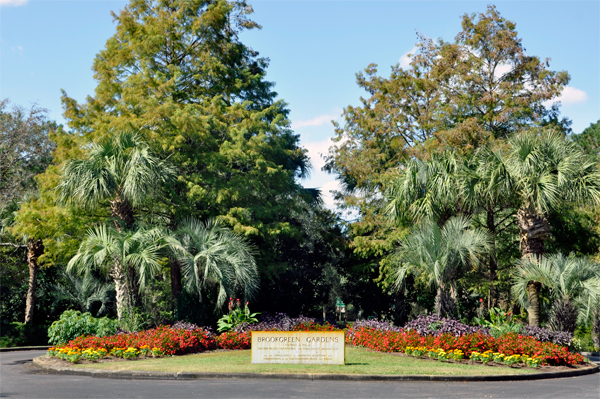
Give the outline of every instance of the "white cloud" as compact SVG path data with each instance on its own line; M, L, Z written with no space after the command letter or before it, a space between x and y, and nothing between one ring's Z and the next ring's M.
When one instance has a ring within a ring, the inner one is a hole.
M399 62L401 68L405 69L410 67L411 57L409 57L409 54L414 56L417 51L417 47L416 46L404 54L400 57Z
M24 5L29 1L27 0L0 0L0 6L20 6Z
M332 139L328 139L323 141L315 142L311 142L302 146L308 150L308 155L311 159L312 167L319 172L325 163L323 156L327 155L329 147L333 145Z
M501 64L497 66L494 71L495 78L499 78L503 76L505 74L509 72L513 69L513 66L509 64Z
M560 101L564 105L569 105L577 103L584 103L587 99L587 95L585 91L572 87L566 86L563 90L560 96L553 101Z
M330 209L335 211L336 209L333 193L330 191L339 191L340 189L339 180L333 180L322 185L320 188L323 200L326 207Z
M550 108L554 102L559 102L563 105L570 105L580 103L584 103L587 99L587 93L584 91L570 86L566 86L558 97L548 101L543 102L543 105L548 108Z
M297 122L292 122L292 128L297 129L305 127L312 127L319 126L330 123L332 120L336 120L340 117L341 111L340 109L336 109L329 114L321 115L311 119Z

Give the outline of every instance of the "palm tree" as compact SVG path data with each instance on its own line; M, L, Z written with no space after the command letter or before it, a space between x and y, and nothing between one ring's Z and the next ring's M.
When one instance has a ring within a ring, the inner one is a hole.
M144 290L146 284L161 268L160 260L167 245L164 232L160 228L146 229L141 228L135 231L127 230L119 230L103 225L89 230L86 238L81 244L77 254L70 260L67 266L67 272L73 271L82 274L96 269L111 276L115 283L117 310L119 320L123 319L124 312L131 317L135 301L135 293Z
M405 167L400 169L396 178L391 180L385 195L387 202L385 211L392 222L398 222L404 219L408 219L413 222L419 222L424 219L431 218L437 221L441 225L452 216L456 214L460 208L460 185L457 180L458 175L461 169L461 161L449 152L438 156L434 156L429 160L413 160L408 162Z
M548 129L537 132L535 131L522 133L509 140L509 145L505 161L506 170L512 186L519 199L520 205L516 217L520 233L520 246L523 259L530 257L541 258L545 252L545 240L550 236L551 228L547 218L547 213L564 201L573 201L582 202L589 201L600 203L600 177L599 164L596 158L588 156L574 143L567 141L561 133ZM528 309L530 321L534 325L539 325L539 296L542 282L533 278L528 281L529 302L532 309Z
M469 159L461 159L451 152L447 152L437 155L426 161L417 160L409 162L396 179L392 180L386 193L388 205L386 211L392 221L397 222L405 218L412 222L418 222L426 218L433 218L441 225L450 217L457 214L470 215L483 215L483 222L479 216L472 221L488 230L492 239L488 256L490 287L490 306L494 306L496 295L493 283L497 280L497 267L495 238L510 224L516 204L515 196L505 169L502 152L481 148Z
M549 289L552 304L550 325L556 330L574 332L578 318L588 320L593 306L587 304L595 304L600 296L600 265L587 258L578 258L572 255L567 257L559 253L548 256L542 256L538 258L530 257L522 258L518 263L513 280L512 292L517 301L522 305L528 307L529 313L529 325L540 326L540 308L539 293L542 287Z
M478 265L480 255L489 249L490 241L488 234L482 230L471 228L471 220L466 217L459 216L450 218L441 229L434 221L427 221L413 231L403 242L395 254L395 258L399 266L396 272L396 289L401 288L408 272L424 276L428 281L430 286L437 288L435 308L438 315L456 318L457 314L458 296L456 283L467 267Z
M58 202L68 204L90 209L107 202L117 230L132 228L135 219L134 208L148 204L149 199L155 198L165 184L172 180L174 176L174 169L165 162L154 155L147 143L142 140L140 135L126 131L104 139L98 143L91 143L89 151L84 159L67 161L62 170L62 180L58 187Z
M259 279L254 254L254 249L244 237L239 235L222 225L220 221L212 219L204 223L194 219L187 219L182 222L170 242L173 253L177 260L181 265L186 288L188 292L197 294L202 303L202 292L210 283L218 286L217 308L221 307L229 297L233 297L238 292L242 291L245 298L250 299L258 289Z
M546 213L564 201L571 201L600 203L600 180L599 163L595 158L587 156L576 144L566 140L561 133L551 130L543 130L523 133L509 140L509 146L505 161L506 168L512 185L520 200L520 207L517 213L517 221L520 231L520 245L523 258L533 255L540 258L545 252L544 241L549 237L551 230Z
M81 278L69 273L64 274L68 281L68 285L62 284L55 284L52 295L54 298L53 307L59 306L60 304L67 303L75 307L83 312L88 312L92 313L94 305L100 303L100 307L95 314L97 318L104 315L109 312L115 296L114 284L105 282L95 277L89 272L85 272Z

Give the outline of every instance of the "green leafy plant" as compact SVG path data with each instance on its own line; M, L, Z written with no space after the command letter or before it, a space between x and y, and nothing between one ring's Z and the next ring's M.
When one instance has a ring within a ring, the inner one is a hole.
M61 315L59 319L52 324L48 330L49 342L53 344L63 344L80 336L87 335L106 336L115 334L118 328L118 322L107 317L99 318L92 317L90 313L81 313L80 311L68 310Z
M255 317L261 313L251 313L248 306L248 301L242 309L239 299L235 301L230 297L229 308L229 314L225 315L217 321L218 327L218 332L224 332L231 331L236 325L243 323L255 323L259 320Z
M475 318L475 322L479 325L484 327L488 327L491 335L497 338L501 336L513 332L518 333L522 330L522 325L512 320L512 312L506 312L498 308L491 308L489 312L490 317L490 321L483 319Z

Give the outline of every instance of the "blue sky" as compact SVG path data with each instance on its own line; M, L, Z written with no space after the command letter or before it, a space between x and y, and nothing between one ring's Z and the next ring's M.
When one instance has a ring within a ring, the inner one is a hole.
M266 79L276 83L275 89L289 105L293 129L301 136L302 145L308 149L315 167L311 179L302 182L306 187L321 187L325 194L336 187L335 177L319 171L323 163L318 154L326 152L333 133L331 119L339 119L344 106L358 104L360 96L366 94L355 84L355 74L371 63L378 63L381 75L389 75L390 66L399 62L415 46L417 30L427 36L451 41L460 30L461 16L465 13L484 12L489 1L249 1L255 11L254 18L264 29L245 33L242 38L244 42L271 60ZM110 11L123 9L125 1L74 0L70 1L40 0L0 0L0 98L10 98L12 103L27 106L34 102L48 109L51 118L63 123L60 95L61 88L80 102L95 89L91 66L95 55L115 30ZM562 115L573 119L573 131L579 132L600 118L600 1L499 1L494 3L503 16L517 23L517 29L528 54L551 58L550 70L568 70L572 80L562 96Z

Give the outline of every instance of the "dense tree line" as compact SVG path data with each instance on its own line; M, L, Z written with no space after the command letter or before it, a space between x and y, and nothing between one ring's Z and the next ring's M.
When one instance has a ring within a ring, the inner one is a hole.
M62 100L67 126L56 126L40 107L7 109L7 99L0 104L2 134L0 171L2 291L2 320L44 324L68 307L118 317L129 330L183 319L210 326L223 314L228 297L249 301L255 310L326 318L334 315L336 298L347 302L349 316L388 318L401 325L421 312L431 312L468 321L494 307L514 310L532 325L547 323L556 329L569 330L599 321L600 270L596 261L600 237L597 226L600 183L597 122L578 135L571 135L569 120L559 118L559 104L544 105L557 98L570 80L566 71L552 71L548 61L526 53L514 23L503 18L493 5L484 13L463 16L462 30L451 43L420 36L409 68L393 67L389 78L378 76L376 64L358 74L357 83L370 95L357 106L344 109L344 123L335 125L336 135L324 169L338 175L344 189L336 195L340 206L357 210L360 217L349 223L324 207L319 191L300 185L312 166L288 120L289 111L265 77L268 60L239 40L241 32L261 27L249 18L253 8L243 1L209 0L133 0L115 17L116 31L93 61L96 91L81 104L63 92Z
M580 325L589 325L591 314L598 305L600 267L591 257L598 254L597 208L600 198L600 175L594 124L580 135L570 135L570 120L559 118L559 102L548 108L545 103L556 99L570 79L568 73L549 70L549 63L526 53L514 23L503 18L493 5L484 13L463 16L461 31L452 42L430 40L421 34L409 67L393 66L390 78L377 76L377 65L370 65L356 81L370 96L361 99L361 106L344 108L344 123L336 125L335 144L330 150L326 169L339 174L343 189L336 195L341 205L358 210L360 217L350 227L351 245L355 253L379 263L379 283L383 290L409 298L411 289L437 289L435 301L427 306L430 312L471 320L478 299L488 308L499 306L522 315L528 310L528 322L534 326L546 321L558 328L567 328L556 320L569 312L578 300L587 318ZM586 264L594 272L577 277L585 288L560 299L552 293L562 263L551 261L562 253L580 257L574 263ZM409 273L420 286L410 288L404 284ZM407 312L422 305L418 300L403 309Z

